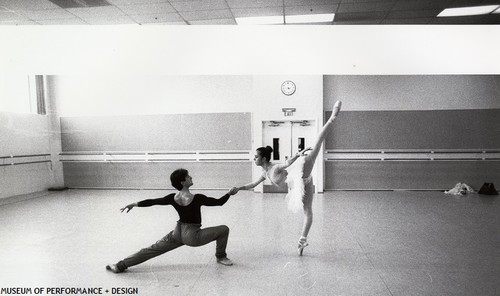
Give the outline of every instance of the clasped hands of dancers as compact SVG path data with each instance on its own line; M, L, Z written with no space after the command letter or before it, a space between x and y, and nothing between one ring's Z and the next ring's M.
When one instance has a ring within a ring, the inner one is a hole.
M135 207L149 207L155 205L172 205L179 215L179 220L174 230L151 246L142 249L115 264L106 265L107 270L117 273L123 272L128 268L184 245L195 247L204 245L216 240L216 261L223 265L229 266L233 264L225 253L230 229L225 225L205 228L201 229L201 206L221 206L226 203L230 196L235 194L240 190L252 189L268 178L274 186L282 186L286 183L288 187L287 200L289 209L296 212L302 208L304 213L304 218L302 230L298 243L298 254L302 256L304 248L308 246L307 237L313 221L313 215L312 206L314 191L311 173L317 157L331 125L341 109L341 102L337 101L334 106L332 114L318 134L316 142L312 147L302 150L282 164L275 164L271 162L271 154L273 150L270 146L257 148L254 160L255 164L263 169L262 175L255 181L239 187L233 187L228 192L218 199L208 197L202 194L192 194L188 189L194 184L187 170L183 169L176 170L170 175L171 185L179 191L157 199L148 199L127 205L120 210L127 213ZM297 161L295 168L288 173L287 169Z

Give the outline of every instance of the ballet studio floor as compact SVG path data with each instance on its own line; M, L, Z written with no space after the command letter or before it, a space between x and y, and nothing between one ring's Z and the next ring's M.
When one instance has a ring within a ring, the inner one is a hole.
M115 274L105 270L106 264L114 263L161 238L173 228L178 215L170 205L134 209L129 214L121 213L119 209L129 203L148 198L160 197L173 191L131 190L72 190L6 199L0 207L0 286L4 292L16 288L27 289L46 288L101 288L102 295L120 294L153 295L474 295L500 295L500 198L479 195L451 196L441 192L375 191L331 191L315 195L314 222L309 236L310 246L306 248L302 257L297 256L296 247L303 216L286 211L283 194L259 194L243 190L221 207L202 207L203 227L225 224L231 227L227 255L235 264L229 267L217 264L214 257L215 243L196 248L184 246L131 268L125 273ZM207 190L203 191L191 190L215 197L222 196L223 191Z

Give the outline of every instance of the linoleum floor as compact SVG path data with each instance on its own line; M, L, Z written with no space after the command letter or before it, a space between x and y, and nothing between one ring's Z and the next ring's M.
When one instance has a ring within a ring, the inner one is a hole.
M136 266L121 274L115 274L105 270L106 264L113 263L153 243L172 230L179 216L171 206L135 208L129 213L121 213L119 209L129 203L144 199L160 197L174 191L128 190L68 190L41 194L35 198L10 202L0 206L0 288L81 288L102 288L103 295L126 291L140 295L500 295L500 198L479 195L451 196L440 192L366 191L331 191L316 195L314 202L314 221L309 237L309 244L301 258L297 255L296 246L304 216L287 211L283 194L240 192L221 207L202 207L203 227L225 224L231 228L227 252L234 265L229 267L217 264L214 257L215 243L195 248L184 246ZM208 190L191 190L219 198L225 191Z

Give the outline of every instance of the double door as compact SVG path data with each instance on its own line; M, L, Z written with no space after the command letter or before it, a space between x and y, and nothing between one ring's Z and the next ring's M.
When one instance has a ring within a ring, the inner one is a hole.
M300 121L264 121L262 126L263 146L270 146L273 148L273 152L271 156L271 161L274 163L283 163L288 159L299 151L308 147L312 146L315 134L315 122L310 120L304 120ZM270 181L266 179L263 190L265 192L286 192L286 187L276 188L276 186L272 186Z

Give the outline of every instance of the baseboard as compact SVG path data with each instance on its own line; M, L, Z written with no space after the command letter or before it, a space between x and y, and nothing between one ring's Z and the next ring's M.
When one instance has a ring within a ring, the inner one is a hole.
M19 202L32 199L41 197L46 196L50 194L48 191L39 191L41 192L37 192L26 194L12 196L10 197L0 198L0 206L4 206L5 205Z

